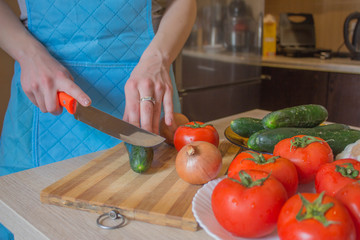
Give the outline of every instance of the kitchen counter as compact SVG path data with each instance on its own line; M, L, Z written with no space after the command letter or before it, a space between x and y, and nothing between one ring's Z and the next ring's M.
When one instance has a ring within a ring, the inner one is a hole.
M276 56L272 57L262 57L262 66L267 67L272 67L285 68L305 70L319 71L330 72L344 73L355 74L360 74L360 61L351 60L350 58L335 58L327 59L323 60L318 58L312 58L308 57L304 58L295 58L283 56Z
M355 61L348 58L334 58L322 60L323 59L306 57L302 58L296 58L283 56L265 57L261 57L261 62L259 57L246 54L233 54L233 53L224 51L220 52L208 52L197 50L187 49L182 50L182 55L196 57L215 60L225 62L243 64L251 64L260 65L266 67L272 67L283 68L296 69L317 71L334 72L341 73L360 74L360 61Z
M77 169L103 153L103 151L75 158L12 174L6 176L0 177L0 221L15 234L15 240L27 239L34 239L38 240L47 239L58 240L69 239L175 239L212 239L203 229L194 232L132 220L129 221L124 227L113 230L106 230L99 228L96 224L96 220L99 214L67 208L44 204L40 203L40 194L41 190L62 178L71 172ZM244 116L261 118L268 112L256 109L251 111L238 114L216 120L211 122L219 132L221 139L224 139L223 132L233 119Z

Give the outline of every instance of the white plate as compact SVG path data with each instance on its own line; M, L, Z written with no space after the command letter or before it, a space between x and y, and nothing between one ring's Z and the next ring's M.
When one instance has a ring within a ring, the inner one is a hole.
M213 191L215 187L224 177L210 181L201 188L198 191L195 195L192 202L192 210L196 220L199 224L209 235L215 239L222 240L250 240L247 238L236 237L222 227L217 221L213 213L211 205L211 196ZM315 192L314 182L307 184L301 184L298 188L298 192ZM275 229L274 232L267 236L263 238L257 238L255 239L274 240L278 240L279 238Z
M211 205L211 197L214 187L224 178L218 178L207 183L200 189L198 191L194 197L192 203L192 210L196 220L199 224L209 235L215 239L222 240L244 240L248 238L237 237L233 235L222 227L217 221L213 213ZM256 238L258 239L275 240L279 239L275 230L273 233L269 235L264 238Z

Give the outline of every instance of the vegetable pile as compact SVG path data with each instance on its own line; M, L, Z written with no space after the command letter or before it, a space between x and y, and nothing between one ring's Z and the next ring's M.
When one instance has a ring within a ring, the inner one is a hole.
M265 237L277 229L280 239L337 239L360 240L360 162L351 158L345 158L334 161L334 157L345 149L349 145L360 139L360 131L355 130L343 124L332 124L320 126L328 118L326 109L319 105L312 104L292 107L271 112L262 119L248 118L242 118L234 119L230 124L231 129L237 134L248 139L248 148L253 150L240 152L234 159L229 167L227 176L216 185L212 194L211 202L214 215L220 225L235 236L251 238ZM299 192L299 184L315 184L314 192Z

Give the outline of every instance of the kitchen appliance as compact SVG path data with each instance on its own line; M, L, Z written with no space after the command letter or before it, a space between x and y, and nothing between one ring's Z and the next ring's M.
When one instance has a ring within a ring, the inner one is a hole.
M360 12L354 12L349 15L345 20L344 25L344 41L346 46L350 52L351 58L351 59L356 60L360 60ZM351 24L354 24L352 35L352 37L350 37L350 32Z
M315 33L314 20L312 14L302 13L280 13L279 34L279 54L282 54L286 56L297 57L306 57L311 56L320 51L315 48Z
M112 210L116 210L127 218L161 225L170 226L192 231L198 230L199 226L192 212L192 201L194 196L203 185L192 185L179 178L175 168L175 160L177 152L175 148L164 143L154 150L154 159L151 167L146 174L138 174L131 170L129 163L129 158L125 146L121 143L105 152L78 169L40 191L40 199L42 203L50 204L103 214ZM223 176L236 154L240 148L226 141L221 141L219 147L222 154L222 167L218 176Z
M95 108L90 106L84 107L77 103L75 99L69 95L63 92L59 92L58 94L60 105L66 108L70 114L73 114L75 119L83 122L88 125L97 129L107 134L131 144L140 146L149 147L155 146L163 142L165 138L137 127L120 119L116 118L111 115L101 111Z

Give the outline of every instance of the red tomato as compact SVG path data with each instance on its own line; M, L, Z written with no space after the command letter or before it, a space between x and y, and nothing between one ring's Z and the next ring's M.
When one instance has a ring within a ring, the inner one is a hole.
M327 195L334 196L336 192L346 185L360 179L360 173L359 175L360 167L360 162L353 159L341 159L334 162L326 164L322 166L319 170L316 175L315 182L315 186L316 192L320 192L325 191Z
M231 177L238 174L240 170L255 169L264 171L270 173L282 183L286 190L289 197L296 193L298 185L298 177L296 168L292 162L287 159L278 156L274 156L269 154L261 154L251 151L245 151L238 154L231 163L228 169L228 176Z
M332 162L334 158L332 150L326 141L320 138L302 135L298 135L291 138L284 139L277 143L274 148L273 154L288 159L294 163L297 169L299 178L299 183L308 183L314 180L317 171L321 165L325 163Z
M349 211L355 225L355 226L357 233L357 240L360 240L360 181L356 181L356 182L351 183L342 188L336 193L335 198L342 202L348 210Z
M240 171L239 175L233 177L235 178L226 178L217 184L213 191L211 201L212 205L212 209L217 220L224 228L236 236L245 237L261 237L269 234L275 230L278 215L283 205L287 199L287 194L285 189L279 181L268 173L257 170ZM255 181L259 185L252 185Z
M300 194L292 196L284 205L280 213L278 220L278 234L281 240L301 240L305 239L310 240L318 240L322 239L331 240L356 240L356 232L355 227L350 215L343 204L334 198L323 193L322 194L314 193L303 193L302 196L304 200L301 199ZM315 219L314 216L316 216L322 220Z
M203 122L193 121L194 122L190 122L185 125L179 126L175 132L174 137L174 145L178 152L184 146L189 143L196 141L205 141L214 144L217 148L219 144L219 135L217 131L213 126L208 124L204 124Z

